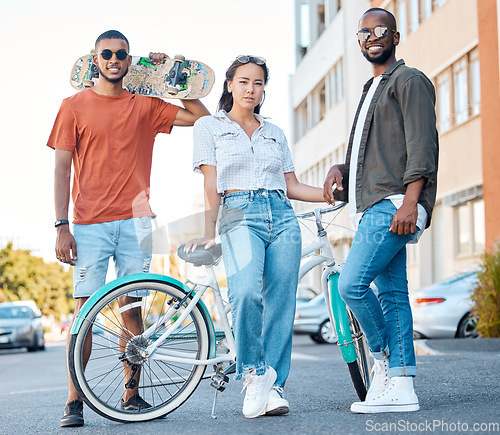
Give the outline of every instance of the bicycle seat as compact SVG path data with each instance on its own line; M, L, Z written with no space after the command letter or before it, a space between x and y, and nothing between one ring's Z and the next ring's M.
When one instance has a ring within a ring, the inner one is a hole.
M195 251L185 252L184 249L185 244L183 244L178 248L177 253L178 256L185 261L193 264L198 267L204 265L204 266L215 265L218 261L222 254L221 244L219 243L207 249L203 246L198 246Z

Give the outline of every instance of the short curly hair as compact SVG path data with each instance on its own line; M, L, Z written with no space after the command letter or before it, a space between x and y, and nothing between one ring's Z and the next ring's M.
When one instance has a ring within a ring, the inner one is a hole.
M108 30L100 35L97 39L95 43L95 47L97 50L97 46L100 41L104 39L120 39L125 41L127 45L128 50L130 50L130 47L128 39L120 32L116 30Z

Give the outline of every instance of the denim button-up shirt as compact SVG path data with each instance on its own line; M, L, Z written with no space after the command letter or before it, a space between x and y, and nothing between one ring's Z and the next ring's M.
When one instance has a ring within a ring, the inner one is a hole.
M225 191L234 189L243 190L274 189L286 191L286 185L284 173L293 172L294 168L286 137L281 129L265 120L259 114L254 115L260 124L250 139L238 123L230 120L224 110L220 110L215 115L202 117L194 124L193 170L200 173L200 165L212 165L217 167L217 190L220 194Z
M363 130L359 152L356 179L356 196L357 212L361 213L380 201L393 194L405 194L407 185L424 177L425 181L418 201L428 213L427 228L430 224L431 216L435 204L438 160L438 134L436 129L435 92L433 84L423 73L416 69L406 67L403 60L399 60L386 70L370 104ZM343 176L343 191L335 190L334 195L337 199L346 201L348 197L349 170L354 133L360 110L373 79L365 84L350 136Z

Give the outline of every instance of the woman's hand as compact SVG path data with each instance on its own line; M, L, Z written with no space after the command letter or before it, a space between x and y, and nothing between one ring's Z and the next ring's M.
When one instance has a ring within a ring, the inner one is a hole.
M205 250L215 245L215 240L214 238L206 237L201 237L203 238L199 238L193 239L187 242L184 247L184 251L188 253L188 252L192 251L191 252L195 251L198 246L205 246Z

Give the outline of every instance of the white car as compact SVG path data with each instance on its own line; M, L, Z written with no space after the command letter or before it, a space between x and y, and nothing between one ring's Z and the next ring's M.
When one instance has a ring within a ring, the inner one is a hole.
M461 338L477 336L477 317L471 313L474 303L470 298L477 283L477 269L421 289L410 292L410 301L412 305L414 338Z
M324 295L321 294L306 302L297 302L296 309L295 319L293 327L293 332L296 334L308 334L314 342L322 344L334 344L338 342L337 335L330 321L325 301Z
M33 301L20 301L18 302L8 302L0 304L0 349L8 349L26 347L29 352L33 352L45 349L44 330L41 320L42 314Z

